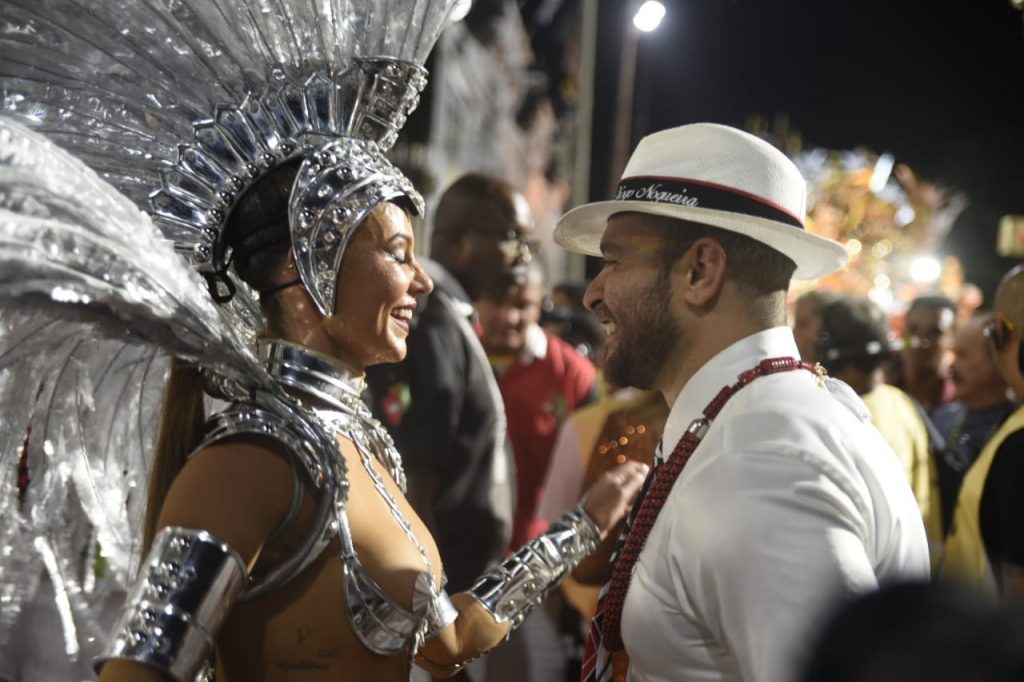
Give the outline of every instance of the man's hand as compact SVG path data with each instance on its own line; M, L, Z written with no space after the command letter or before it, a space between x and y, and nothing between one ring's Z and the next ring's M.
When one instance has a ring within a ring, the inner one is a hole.
M597 525L600 530L602 539L625 517L637 496L649 469L648 465L633 461L629 461L602 474L586 493L583 498L584 509Z

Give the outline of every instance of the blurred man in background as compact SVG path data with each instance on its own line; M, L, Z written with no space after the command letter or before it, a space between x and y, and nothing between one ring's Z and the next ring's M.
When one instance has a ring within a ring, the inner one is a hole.
M948 531L956 498L964 473L977 458L984 446L999 426L1014 409L1016 405L1008 397L1009 387L996 366L984 329L994 321L991 313L980 313L961 324L956 333L953 348L954 359L950 367L950 375L955 387L955 401L936 408L933 415L934 424L943 438L945 447L937 461L943 504L943 526Z
M799 296L796 300L793 307L793 334L802 360L811 363L817 362L816 347L821 334L821 315L824 308L839 298L839 294L826 290L812 289Z
M849 384L857 393L871 412L873 422L901 461L924 520L933 569L937 568L943 537L938 476L933 452L940 444L933 444L929 434L930 425L927 417L906 393L883 382L883 367L891 356L892 345L889 338L887 317L879 307L867 298L845 296L837 298L822 310L820 335L815 347L815 355L831 375Z
M524 280L526 266L532 257L532 219L526 199L506 181L470 173L456 181L443 194L436 209L431 242L431 259L421 261L435 283L434 290L419 303L408 339L408 355L401 364L371 366L367 372L373 411L393 436L402 455L408 481L408 499L436 538L448 580L448 590L453 593L467 589L483 571L502 556L511 533L513 464L507 445L506 422L502 398L478 335L479 325L471 302L496 281Z
M965 476L959 493L942 569L944 577L968 581L993 593L1000 592L1009 600L1024 604L1024 497L1021 493L1024 488L1024 405L1020 405L1006 418L985 445ZM1004 277L997 291L991 317L984 327L997 368L1017 399L1024 395L1024 346L1021 339L1024 326L1024 266L1017 266Z
M903 335L904 347L901 357L900 373L896 385L917 401L928 414L937 406L953 401L954 387L948 375L945 358L952 344L956 321L956 305L943 296L921 296L912 301L906 315Z
M547 522L537 516L537 507L548 468L557 430L571 413L597 398L596 369L592 363L559 337L546 333L539 325L544 294L543 272L537 264L531 262L524 281L513 283L503 290L487 294L475 302L483 330L482 341L496 375L504 402L516 466L516 507L510 548L517 548L546 530Z

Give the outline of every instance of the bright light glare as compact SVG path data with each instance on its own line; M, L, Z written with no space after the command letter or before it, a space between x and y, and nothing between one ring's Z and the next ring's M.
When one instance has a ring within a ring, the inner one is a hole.
M876 162L869 184L869 189L875 193L880 193L885 187L891 174L894 164L894 157L890 154L886 153L881 155Z
M938 280L941 274L942 267L940 262L936 259L931 257L918 257L911 262L910 269L911 278L916 282L921 283L932 283Z
M646 0L638 9L633 19L634 26L641 31L646 32L654 31L660 24L666 12L665 6L656 0Z
M904 205L898 209L895 217L897 224L901 227L907 225L915 219L916 215L915 211L911 205Z
M875 287L868 292L868 297L885 311L892 311L894 307L895 297L894 293L891 289Z
M472 0L457 0L451 10L450 17L450 21L454 23L462 20L466 17L470 10L472 5Z

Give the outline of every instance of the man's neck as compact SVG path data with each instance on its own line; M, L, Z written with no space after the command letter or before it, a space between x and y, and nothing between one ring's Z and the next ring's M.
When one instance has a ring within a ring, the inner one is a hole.
M700 335L687 347L678 348L672 357L668 359L662 369L661 374L669 380L656 387L663 395L669 408L673 406L686 385L701 368L720 353L737 342L752 335L771 328L753 323L726 325L716 325L712 324L702 324L703 330L693 332Z

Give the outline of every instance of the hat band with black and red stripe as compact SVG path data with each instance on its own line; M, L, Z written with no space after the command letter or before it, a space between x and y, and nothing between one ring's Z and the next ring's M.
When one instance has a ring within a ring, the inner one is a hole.
M775 205L751 194L716 184L688 179L656 176L638 176L623 179L619 183L615 197L616 201L637 201L722 211L770 220L803 229L802 221L794 215Z

